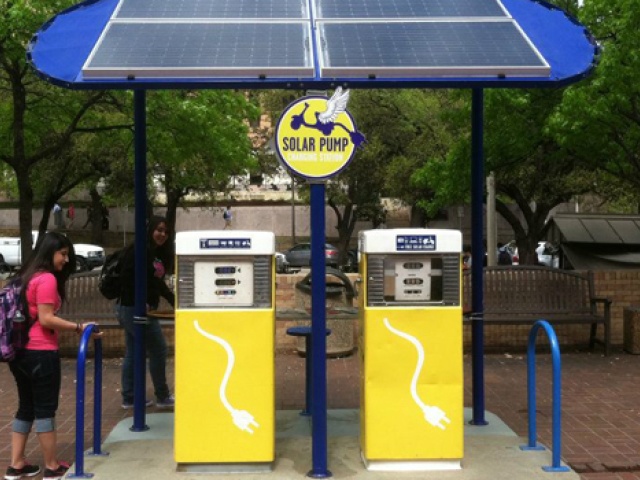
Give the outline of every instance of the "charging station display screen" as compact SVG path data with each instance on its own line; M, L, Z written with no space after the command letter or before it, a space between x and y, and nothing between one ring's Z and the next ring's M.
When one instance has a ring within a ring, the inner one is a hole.
M384 298L386 302L438 302L443 300L443 258L438 255L431 255L407 260L406 256L396 255L389 255L384 260L384 276L383 280Z
M196 307L235 306L252 306L254 299L253 260L248 258L239 259L202 260L194 262L194 303Z

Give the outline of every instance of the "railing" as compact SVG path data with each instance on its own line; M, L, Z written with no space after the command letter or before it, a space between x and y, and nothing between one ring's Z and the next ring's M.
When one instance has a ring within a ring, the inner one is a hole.
M565 472L570 471L569 467L560 465L561 447L561 367L560 352L556 335L552 326L546 320L538 320L533 326L530 332L528 341L527 364L528 420L529 424L528 435L528 444L520 447L523 450L546 450L543 446L536 443L537 434L536 429L536 379L535 356L535 346L538 330L542 327L548 336L551 348L552 360L552 465L541 467L545 472Z
M90 324L85 329L82 335L78 352L77 365L76 404L76 446L75 473L67 475L67 478L92 478L93 474L84 472L84 418L85 408L86 360L89 341L93 333L98 331L98 325ZM102 342L101 338L95 338L94 343L95 356L94 367L94 414L93 437L93 450L87 455L100 456L109 454L101 451L101 425L102 395Z

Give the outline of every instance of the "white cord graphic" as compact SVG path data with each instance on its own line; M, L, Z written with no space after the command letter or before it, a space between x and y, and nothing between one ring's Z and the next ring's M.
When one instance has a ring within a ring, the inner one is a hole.
M391 326L387 318L384 318L383 321L386 327L394 334L409 341L415 346L418 353L418 360L411 384L411 394L415 402L423 412L426 421L432 425L445 431L446 426L450 421L443 410L436 406L430 406L425 404L420 398L417 393L417 382L424 364L424 349L421 343L414 337Z
M235 355L231 346L227 341L221 338L207 332L201 328L197 320L194 320L194 325L197 331L205 337L219 344L225 349L228 358L227 367L220 386L219 391L220 399L223 405L231 414L234 423L239 429L247 432L253 434L252 427L259 427L259 425L254 419L253 415L246 411L235 409L229 402L226 397L226 390L229 379L235 363Z

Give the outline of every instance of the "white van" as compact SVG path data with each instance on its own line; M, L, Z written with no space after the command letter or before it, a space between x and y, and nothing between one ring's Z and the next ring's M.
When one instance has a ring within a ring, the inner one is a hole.
M96 245L79 243L74 245L77 261L77 271L87 271L104 264L105 259L105 253L103 248ZM22 264L21 251L21 241L19 237L0 237L0 254L3 258L5 267L7 266L12 269L18 267ZM38 231L33 230L32 233L32 247L36 243L38 236Z

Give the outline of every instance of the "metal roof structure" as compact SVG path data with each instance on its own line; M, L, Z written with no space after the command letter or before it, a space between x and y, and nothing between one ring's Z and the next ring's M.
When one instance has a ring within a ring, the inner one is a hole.
M597 61L598 47L584 27L550 4L525 0L350 0L342 2L333 0L217 0L86 0L52 18L34 35L26 55L39 76L61 87L80 89L245 88L325 89L340 86L352 88L461 88L557 86L575 82L589 73Z
M556 214L551 218L547 235L547 239L559 245L563 255L573 269L593 270L622 269L637 269L640 264L640 215L592 214L563 214ZM567 266L567 262L561 259L563 263Z
M592 214L563 214L555 214L551 219L548 236L550 240L566 243L582 243L608 245L619 245L640 246L640 216L636 215Z
M27 49L27 58L37 75L53 84L70 89L104 90L125 89L134 91L136 190L136 231L145 231L146 179L146 89L274 89L323 90L341 88L472 88L472 255L482 257L483 138L483 88L559 87L579 81L595 68L600 50L587 30L562 10L542 0L260 0L86 0L56 15L35 34ZM324 215L324 184L311 184L311 217L318 228L312 229L314 288L312 299L313 351L312 365L314 386L312 455L313 467L308 476L321 479L332 475L327 468L326 405ZM474 321L472 325L473 359L473 424L484 425L483 342L483 321ZM145 375L142 325L136 325L134 431L145 431L144 417ZM136 292L135 314L142 319L145 315L145 254L136 256ZM472 265L473 289L472 308L482 315L482 264ZM144 235L136 235L136 252L145 252Z

